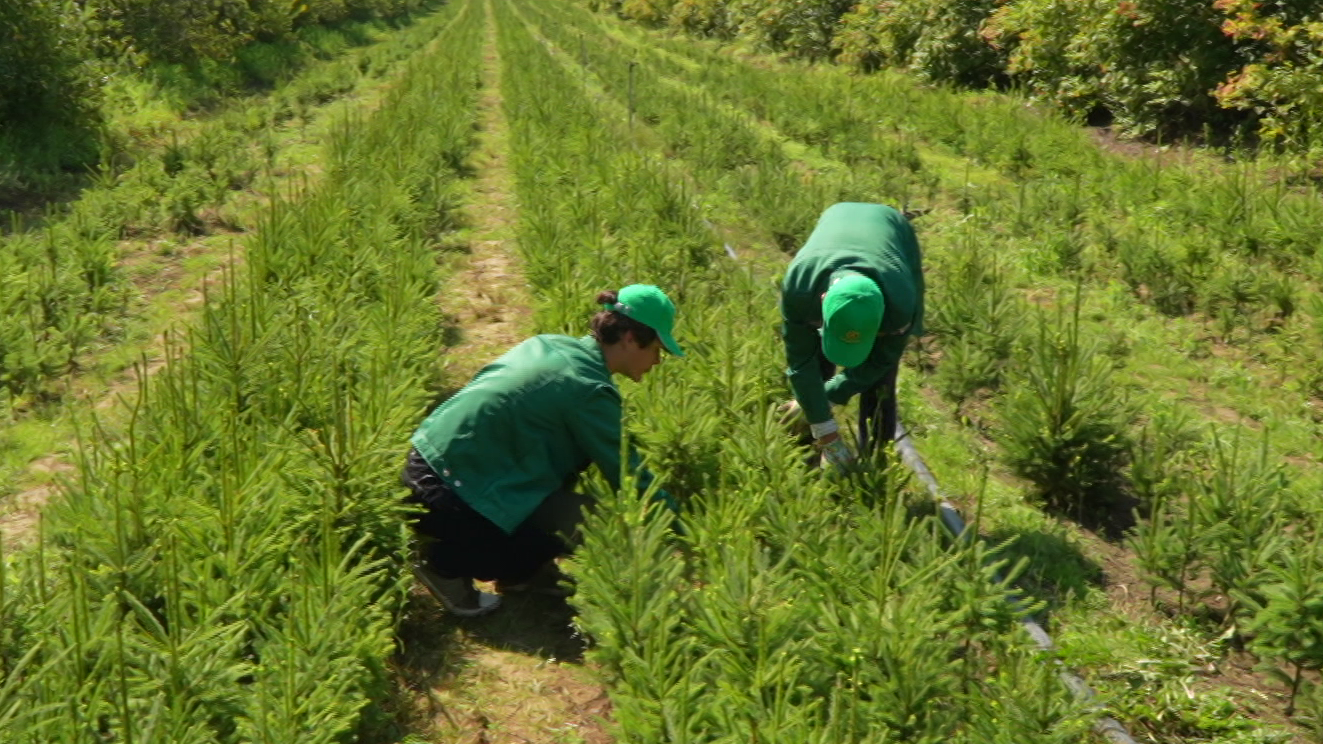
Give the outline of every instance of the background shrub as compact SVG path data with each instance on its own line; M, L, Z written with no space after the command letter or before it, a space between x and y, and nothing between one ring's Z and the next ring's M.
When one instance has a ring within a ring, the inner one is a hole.
M81 62L82 39L66 24L61 23L60 4L49 0L26 0L0 4L0 199L6 187L6 170L11 172L23 160L30 167L35 159L45 168L71 168L86 162L96 154L97 95L89 67Z
M586 0L589 7L656 26L667 25L706 37L749 40L761 48L811 60L835 59L868 72L885 67L907 68L928 81L969 86L1023 86L1031 94L1099 124L1113 124L1130 135L1170 137L1211 134L1217 142L1238 144L1253 130L1268 143L1294 151L1323 151L1323 16L1314 0L876 0L869 2L830 0Z
M1186 130L1229 117L1220 108L1211 91L1238 65L1237 47L1221 30L1221 14L1205 0L1097 0L1064 4L1043 0L1017 0L1000 8L989 24L988 35L1009 51L1009 73L1026 79L1034 91L1077 113L1086 114L1100 107L1110 113L1118 127L1135 134Z
M877 3L860 3L842 18L835 45L841 54L841 61L868 70L884 66L908 67L927 80L975 86L988 85L999 78L1005 65L1002 53L981 35L983 24L996 5L995 0L885 0Z

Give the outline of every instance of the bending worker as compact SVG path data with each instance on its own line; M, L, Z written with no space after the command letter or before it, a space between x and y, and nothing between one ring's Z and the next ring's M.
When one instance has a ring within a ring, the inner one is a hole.
M496 609L500 597L476 589L472 579L496 581L500 593L532 588L555 589L555 557L566 554L578 543L577 530L590 499L570 490L579 473L593 462L613 485L619 485L622 417L621 395L611 377L614 372L638 381L660 361L662 348L679 357L683 353L672 335L676 307L656 286L635 284L596 297L604 309L592 317L589 336L539 335L524 341L481 370L465 387L434 410L415 432L403 478L415 501L425 508L414 528L428 539L414 573L451 613L471 617ZM630 468L638 474L640 488L646 488L653 478L630 451ZM656 496L676 511L674 499L661 490Z
M907 217L890 206L863 203L838 203L825 210L804 246L793 259L783 280L781 306L788 375L796 399L785 407L792 417L802 410L825 463L844 468L854 456L839 434L830 404L843 405L854 395L877 390L881 404L894 408L894 379L909 335L922 335L924 285L919 244ZM893 432L885 431L882 438L890 439Z

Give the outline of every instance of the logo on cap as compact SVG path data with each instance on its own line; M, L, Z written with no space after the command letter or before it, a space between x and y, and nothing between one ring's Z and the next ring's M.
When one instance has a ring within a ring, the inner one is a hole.
M846 343L857 343L862 335L856 330L849 330L844 334L843 339Z

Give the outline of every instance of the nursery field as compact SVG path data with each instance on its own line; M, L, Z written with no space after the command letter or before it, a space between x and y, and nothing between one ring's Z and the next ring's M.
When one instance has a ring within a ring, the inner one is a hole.
M300 142L286 181L253 199L185 318L154 340L160 361L141 364L117 403L74 395L69 359L116 352L140 307L127 301L134 264L90 217L126 208L177 233L205 215L179 185L137 202L107 184L41 225L11 233L0 296L28 325L5 336L6 440L24 465L63 447L71 464L58 496L0 544L0 742L1005 742L1323 742L1323 554L1320 550L1323 412L1323 204L1309 176L1264 159L1111 142L1014 98L925 87L902 76L788 62L656 32L556 0L454 0L384 43L380 88L325 113L319 150ZM493 616L457 621L410 584L410 543L398 475L414 425L484 363L529 333L584 334L597 291L654 282L675 298L686 358L667 360L641 383L622 382L628 431L683 510L680 536L647 497L589 478L598 501L583 547L563 565L578 589L570 601L513 597ZM839 201L885 202L911 211L927 268L928 335L913 344L900 375L900 415L914 444L973 529L960 540L943 526L930 495L889 450L846 479L812 470L774 411L786 397L777 279L824 207ZM270 130L237 128L215 151L178 148L176 173L195 171L198 186ZM1047 628L1057 647L1040 651L1019 622L1030 616ZM1074 671L1097 692L1077 698L1058 673ZM58 427L37 416L38 404L62 406Z

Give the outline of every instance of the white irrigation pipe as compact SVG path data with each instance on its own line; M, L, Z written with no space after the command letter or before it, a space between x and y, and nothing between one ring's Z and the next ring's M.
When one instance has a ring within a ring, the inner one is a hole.
M920 456L902 423L897 418L894 444L903 461L924 484L938 504L942 521L958 539L966 538L966 526L958 511L945 497L936 480ZM1087 704L1093 704L1096 694L1085 681L1067 669L1059 659L1053 658L1051 663L1058 667L1058 676L1077 698ZM1094 723L1094 730L1108 740L1117 744L1137 744L1122 724L1110 717L1102 717ZM1031 618L1025 617L1020 622L1040 650L1051 652L1054 648L1053 641L1042 626Z

